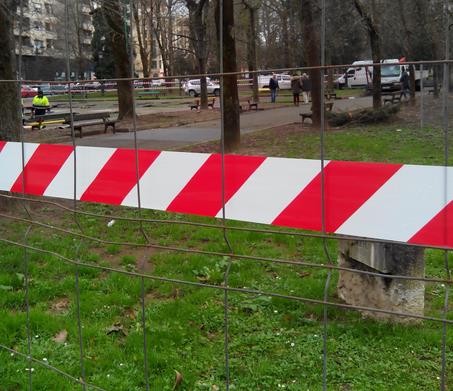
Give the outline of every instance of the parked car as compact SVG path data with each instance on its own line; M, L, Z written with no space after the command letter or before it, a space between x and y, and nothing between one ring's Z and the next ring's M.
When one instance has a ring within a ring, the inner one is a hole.
M44 95L49 96L60 94L64 94L65 92L65 85L61 85L46 83L48 84L39 84L31 86L31 87L37 91L40 90L42 91Z
M154 87L155 85L156 87L165 86L166 81L164 80L166 79L154 79L151 81L151 85Z
M276 74L276 77L279 84L279 89L291 89L291 76L286 74ZM272 73L267 75L259 75L258 78L258 87L261 88L269 88L269 82L272 77Z
M37 95L37 90L31 87L32 86L22 85L21 90L21 97L24 98L33 97Z
M78 92L85 91L89 92L94 90L98 90L102 87L100 82L78 82L78 83L71 85L71 92ZM66 91L70 90L69 89L69 85L65 85Z
M201 91L200 83L200 79L193 79L193 80L186 81L188 82L184 85L184 90L186 94L188 94L193 97L196 97L200 95ZM219 96L220 94L220 86L217 82L212 82L208 77L206 78L207 82L207 90L208 94L214 94L215 96Z

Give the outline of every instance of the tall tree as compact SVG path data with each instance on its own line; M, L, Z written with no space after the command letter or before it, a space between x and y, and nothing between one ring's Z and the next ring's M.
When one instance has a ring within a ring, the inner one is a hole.
M240 123L239 102L237 80L237 75L233 74L223 76L223 99L224 115L223 113L225 150L231 152L240 145ZM234 22L234 5L233 0L223 0L223 68L224 73L237 72L236 52ZM220 5L218 0L216 8L217 9L216 16L217 33L219 34L219 43L220 41Z
M153 0L135 0L133 10L134 24L135 26L141 63L142 63L143 77L147 78L151 76L151 68L152 60L151 56L152 52L152 22L154 7Z
M258 41L256 24L257 12L261 5L261 0L243 0L242 2L245 8L248 12L248 26L249 28L247 36L247 51L248 55L247 56L248 70L251 72L257 71L257 39ZM252 73L252 86L253 98L255 102L259 102L258 77L258 73Z
M18 83L13 81L17 79L15 43L13 33L13 29L15 14L17 3L15 0L5 0L0 3L0 37L2 37L2 50L0 50L0 80L10 80L0 82L0 86L2 93L2 113L0 116L0 140L19 140L20 130L22 125L21 120L21 106Z
M111 79L115 77L115 64L112 47L107 38L108 32L108 27L103 13L97 9L92 12L93 16L93 22L94 32L92 38L92 45L94 68L95 74L97 79Z
M125 12L121 0L102 0L102 11L109 28L107 32L107 39L111 46L115 62L116 78L126 79L131 78L131 64L128 49L133 50L128 43L128 35L126 29ZM118 119L132 118L133 114L133 91L131 81L127 80L117 80L119 114Z
M320 44L320 15L317 0L302 0L301 4L303 9L302 14L302 18L304 46L306 62L309 67L319 67L321 61ZM314 68L309 70L309 74L311 82L312 112L313 114L312 119L314 126L319 126L321 121L321 72L319 68Z
M174 55L174 49L173 45L174 35L174 9L177 2L176 0L155 0L154 16L153 20L153 30L159 49L162 60L165 75L169 76L173 75Z
M186 0L186 5L189 11L189 22L191 43L197 62L198 73L202 75L206 74L206 69L208 57L208 43L207 26L209 15L209 0ZM201 109L207 109L208 105L207 86L206 77L202 76L200 80Z
M377 17L378 14L375 8L375 0L371 0L371 5L370 9L367 9L361 0L354 0L354 4L357 11L361 17L364 23L368 33L370 42L373 63L380 63L382 58L380 39ZM372 89L373 103L373 108L377 109L381 107L381 67L375 66L373 69L373 85Z

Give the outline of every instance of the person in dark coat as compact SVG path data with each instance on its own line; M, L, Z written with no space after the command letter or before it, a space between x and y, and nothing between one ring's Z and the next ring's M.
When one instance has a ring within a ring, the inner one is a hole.
M311 90L311 82L307 74L305 72L302 76L301 80L302 82L302 88L304 103L307 104L309 103L310 94Z
M272 77L269 81L269 87L271 94L271 103L276 103L277 89L279 89L279 86L277 78L275 74L274 73Z
M401 88L401 97L405 96L404 97L406 100L407 98L407 94L409 94L410 86L409 79L409 75L405 68L403 66L402 73L400 78Z
M300 76L296 74L292 77L291 83L291 87L293 95L293 102L295 106L299 106L300 98L300 94L302 85Z

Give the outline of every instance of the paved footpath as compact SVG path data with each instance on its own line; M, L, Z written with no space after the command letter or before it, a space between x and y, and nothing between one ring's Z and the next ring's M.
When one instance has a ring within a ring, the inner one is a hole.
M220 120L209 121L177 127L163 128L144 130L137 132L137 139L139 148L146 149L168 150L193 144L220 139ZM245 112L241 114L241 133L244 134L272 127L280 126L300 121L299 113L309 111L310 105L302 105L298 107L293 106L259 111ZM132 148L134 144L134 135L132 131L127 133L118 133L114 134L89 136L81 139L77 139L77 145ZM335 100L333 111L339 111L352 110L371 106L372 101L370 97L350 99Z

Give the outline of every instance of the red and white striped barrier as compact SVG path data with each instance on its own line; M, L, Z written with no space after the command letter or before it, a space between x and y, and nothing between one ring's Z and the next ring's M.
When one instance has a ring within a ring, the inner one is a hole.
M325 161L325 227L327 232L362 237L453 248L453 167L446 167L334 161ZM22 148L20 143L0 141L0 190L44 196L72 199L74 192L74 163L76 159L76 196L78 200L136 207L138 205L135 150L77 146L75 158L72 146L25 143L25 170L22 176ZM225 218L237 220L318 231L322 231L321 184L320 162L316 160L225 155ZM168 152L140 150L138 154L141 198L141 204L144 208L216 217L222 216L222 188L221 155L215 154Z

